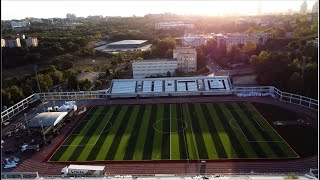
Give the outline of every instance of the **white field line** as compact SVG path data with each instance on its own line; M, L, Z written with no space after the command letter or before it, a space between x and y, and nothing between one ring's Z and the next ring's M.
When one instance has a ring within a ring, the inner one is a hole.
M185 104L187 109L188 115L189 117L191 130L192 134L191 135L193 139L195 148L196 150L197 156L198 158L196 159L200 160L197 147L196 144L196 142L193 131L192 122L191 123L192 120L190 114L189 109L187 104Z
M169 120L170 128L169 132L171 132L171 110L171 104L169 104L170 113ZM171 159L171 133L170 134L169 138L170 136L170 147L169 145L170 149L170 161Z
M251 143L252 142L256 142L254 143L259 142L257 143L264 142L268 142L281 143L279 142L283 143L286 141L253 141L249 140L241 128L235 120L233 117L230 121L229 119L229 123L232 128L236 129L241 131L243 135L246 139L247 141ZM236 127L231 124L231 121L236 122L236 123L239 128Z
M271 130L268 130L264 129L260 124L255 118L253 115L252 117L254 120L258 125L261 129L261 130L269 132L268 131L270 132L275 130L269 129Z
M296 155L299 159L300 157L296 152L295 150L294 152L294 150L284 139L273 127L264 117L264 116L262 116L262 115L250 102L251 106L253 106L255 111L257 111L260 115L262 117L263 117L263 118L269 125L276 133L283 141L284 142L285 142Z
M85 115L80 121L77 125L69 135L69 136L65 138L63 142L59 147L59 149L58 147L48 160L49 163L51 159L60 148L65 142L76 128L78 127L81 122L87 115L86 113ZM92 109L92 107L91 107L88 112L90 112Z
M111 120L112 115L110 116L109 117L109 118L104 127L98 136L97 140L93 143L91 144L86 144L72 145L60 145L63 146L91 146L96 144L100 137L102 133L107 131L106 129L104 132L103 130L109 122L110 118ZM110 129L111 129L112 125L111 126L108 130ZM108 114L107 112L106 114ZM95 136L94 134L93 136Z

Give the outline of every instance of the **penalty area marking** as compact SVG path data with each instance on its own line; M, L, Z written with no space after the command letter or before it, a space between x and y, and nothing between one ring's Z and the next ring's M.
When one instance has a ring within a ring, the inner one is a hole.
M277 143L279 142L283 143L286 141L255 141L249 140L239 125L233 117L232 119L231 119L228 121L231 127L242 132L243 135L249 143L253 143L268 142L272 142ZM230 122L234 122L236 123L238 127L236 127Z

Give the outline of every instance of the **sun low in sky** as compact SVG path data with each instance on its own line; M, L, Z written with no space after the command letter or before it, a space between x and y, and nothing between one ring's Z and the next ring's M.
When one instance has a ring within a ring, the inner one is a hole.
M54 17L65 18L67 13L74 13L78 17L86 17L90 15L115 16L143 16L147 14L171 13L183 15L206 15L210 16L225 15L233 15L237 14L246 15L253 15L257 13L258 7L260 3L262 13L279 12L287 12L290 8L294 11L298 11L303 0L263 0L259 1L249 0L244 1L238 0L227 0L223 1L215 0L201 0L195 1L169 0L155 1L151 0L145 1L137 1L133 0L127 1L84 1L86 0L78 1L74 0L68 1L56 0L58 1L31 1L25 0L21 1L11 0L2 0L1 9L2 20L18 19L22 19L26 17L43 18L52 18ZM315 1L316 0L307 0L308 8L311 9Z

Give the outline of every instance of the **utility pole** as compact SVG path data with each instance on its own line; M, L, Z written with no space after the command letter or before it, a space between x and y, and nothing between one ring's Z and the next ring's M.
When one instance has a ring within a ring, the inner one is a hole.
M43 137L45 145L47 144L47 143L44 131L43 125L43 121L39 118L39 122L41 126L42 132Z
M39 66L35 65L33 66L34 68L35 74L38 88L39 93L41 93L40 85L37 74L37 67Z
M39 66L35 65L33 66L34 68L35 74L38 88L40 100L41 100L43 108L43 112L46 112L45 105L44 107L43 101L40 96L41 92L41 90L39 80L37 74L37 67Z

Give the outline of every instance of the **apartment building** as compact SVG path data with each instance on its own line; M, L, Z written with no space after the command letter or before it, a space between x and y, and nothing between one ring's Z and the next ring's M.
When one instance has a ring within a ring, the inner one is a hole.
M6 39L5 42L5 47L13 48L14 47L21 47L20 39L18 38L14 39Z
M193 72L195 72L197 69L197 53L195 49L190 47L175 47L177 48L173 49L173 58L177 59L178 66L178 70L179 70L186 73Z
M163 22L155 23L155 29L169 29L178 27L193 28L194 26L195 25L191 23L187 23L180 21L176 21L178 22Z
M30 38L26 39L26 44L29 48L30 46L37 47L38 46L38 42L37 38L32 37L28 37Z
M138 79L148 77L152 75L159 75L166 76L168 71L169 72L172 74L173 74L178 67L178 64L176 59L160 59L158 60L137 60L132 62L132 66L133 76L134 79Z

